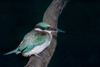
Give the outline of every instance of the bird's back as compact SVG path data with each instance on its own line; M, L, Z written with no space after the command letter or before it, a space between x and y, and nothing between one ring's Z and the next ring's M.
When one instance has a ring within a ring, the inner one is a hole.
M32 31L27 34L25 36L23 40L20 44L18 48L19 51L24 52L22 53L28 52L38 46L44 44L42 43L46 43L45 42L48 37L49 36L45 33L42 33L34 31Z
M37 45L33 49L27 52L23 53L23 56L29 56L33 54L38 54L43 51L46 47L49 46L52 38L52 35L47 33L47 32L45 36L42 35L40 35L41 38L40 39L42 39L40 40L41 42L40 42L40 45ZM44 38L46 36L46 38ZM42 41L44 41L43 43ZM45 39L43 40L43 39ZM42 40L42 41L41 40ZM37 41L38 42L38 41ZM39 43L38 43L39 44Z

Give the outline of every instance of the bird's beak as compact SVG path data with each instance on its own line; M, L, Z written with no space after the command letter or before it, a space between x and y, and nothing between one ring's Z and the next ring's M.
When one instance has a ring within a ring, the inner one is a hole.
M65 33L65 31L59 30L61 29L53 28L52 29L53 31L58 32Z

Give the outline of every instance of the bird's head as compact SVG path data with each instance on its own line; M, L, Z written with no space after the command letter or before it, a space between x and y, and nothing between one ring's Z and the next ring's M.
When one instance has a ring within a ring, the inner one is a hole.
M37 24L34 29L35 31L44 32L50 32L48 33L55 32L60 32L64 33L65 32L61 30L49 25L50 24L43 22L41 22Z

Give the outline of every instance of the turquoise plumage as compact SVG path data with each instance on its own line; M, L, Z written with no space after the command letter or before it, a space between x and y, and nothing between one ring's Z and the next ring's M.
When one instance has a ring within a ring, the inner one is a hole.
M41 35L41 33L33 31L30 32L25 37L19 46L18 49L21 51L23 50L23 52L27 52L35 48L33 48L42 44L45 42L45 40L46 40L47 36L46 34L45 35ZM23 49L24 49L24 50Z
M33 30L26 34L21 43L20 44L16 49L4 54L4 55L8 55L14 53L18 54L21 53L22 53L23 56L28 57L26 56L31 56L33 54L36 56L41 57L37 55L45 49L45 48L49 46L52 38L52 36L51 32L59 32L57 31L62 32L64 33L65 32L61 30L51 26L48 24L44 22L40 22L42 23L38 23Z
M14 50L4 54L4 55L13 54L11 53L16 53L17 54L22 52L23 53L27 52L33 49L35 48L33 47L35 47L42 44L46 41L47 35L46 34L42 34L38 32L35 32L33 29L32 31L27 34L26 34L24 38L20 44L17 48L17 49Z
M13 50L9 52L4 54L4 55L8 55L14 53L18 52L17 51L17 49Z

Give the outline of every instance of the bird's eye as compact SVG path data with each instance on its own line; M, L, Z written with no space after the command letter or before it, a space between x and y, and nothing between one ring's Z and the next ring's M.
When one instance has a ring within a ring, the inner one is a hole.
M52 28L51 27L47 27L47 30L52 30Z
M49 28L51 27L47 27L47 31Z

